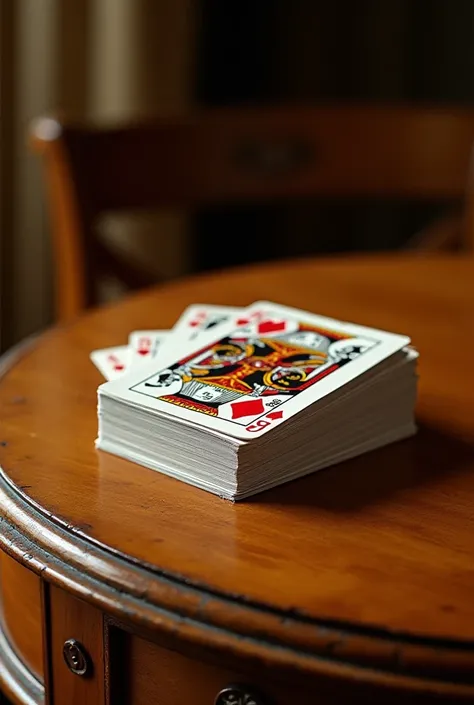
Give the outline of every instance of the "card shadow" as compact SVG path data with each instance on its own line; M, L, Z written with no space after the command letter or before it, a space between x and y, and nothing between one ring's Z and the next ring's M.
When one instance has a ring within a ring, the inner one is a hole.
M387 446L290 482L255 496L245 502L277 506L305 506L335 512L355 512L368 505L381 503L410 489L433 486L447 476L469 475L473 478L471 487L474 495L474 444L419 419L417 434L411 438Z

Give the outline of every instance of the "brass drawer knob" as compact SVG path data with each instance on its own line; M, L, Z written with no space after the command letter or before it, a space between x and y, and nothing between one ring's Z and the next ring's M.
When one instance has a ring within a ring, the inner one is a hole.
M64 643L63 650L63 656L67 666L71 672L77 675L84 676L88 674L89 668L89 659L86 651L80 643L74 639L69 639Z
M233 684L235 685L230 685L221 690L216 697L214 705L266 705L265 701L260 694L256 693L251 687L243 684Z

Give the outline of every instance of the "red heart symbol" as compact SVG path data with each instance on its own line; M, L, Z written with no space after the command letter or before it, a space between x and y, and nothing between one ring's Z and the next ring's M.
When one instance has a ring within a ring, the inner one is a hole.
M238 325L244 325L249 323L251 321L247 318L241 318L236 321L237 326Z
M281 411L274 411L267 414L267 418L273 420L279 419L283 417L283 412Z
M147 349L138 349L138 353L143 356L149 354L149 350Z
M286 325L284 321L279 322L270 320L266 320L258 325L258 332L263 334L267 333L271 333L280 332L285 330Z
M120 371L124 369L124 365L120 363L116 363L118 364L115 364L113 369L116 371Z
M190 327L197 327L195 326L199 325L199 321L191 321L189 324Z

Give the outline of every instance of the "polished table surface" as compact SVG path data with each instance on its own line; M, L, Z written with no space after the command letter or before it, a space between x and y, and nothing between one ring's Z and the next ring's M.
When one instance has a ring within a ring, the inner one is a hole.
M52 329L11 359L0 386L1 462L0 510L8 519L0 524L0 545L19 562L109 613L156 628L157 624L193 640L225 642L250 653L266 648L268 657L286 664L306 658L308 670L351 679L474 694L474 572L474 257L401 255L272 263L177 281L88 314L71 326ZM171 327L185 306L193 302L244 305L264 298L334 317L410 335L420 354L417 436L280 487L235 505L155 472L95 450L97 386L102 379L87 357L91 349L125 343L130 330ZM156 607L167 609L160 623ZM211 625L215 630L202 634L202 625Z

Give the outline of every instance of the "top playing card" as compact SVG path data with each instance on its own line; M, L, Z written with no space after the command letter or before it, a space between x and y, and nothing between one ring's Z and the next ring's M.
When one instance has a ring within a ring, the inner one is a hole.
M160 370L151 362L126 378L102 385L101 392L153 409L240 439L249 440L265 433L310 405L338 389L407 345L410 338L331 319L267 302L258 302L242 312L233 320L218 325L187 344L179 355L171 351L159 359Z

